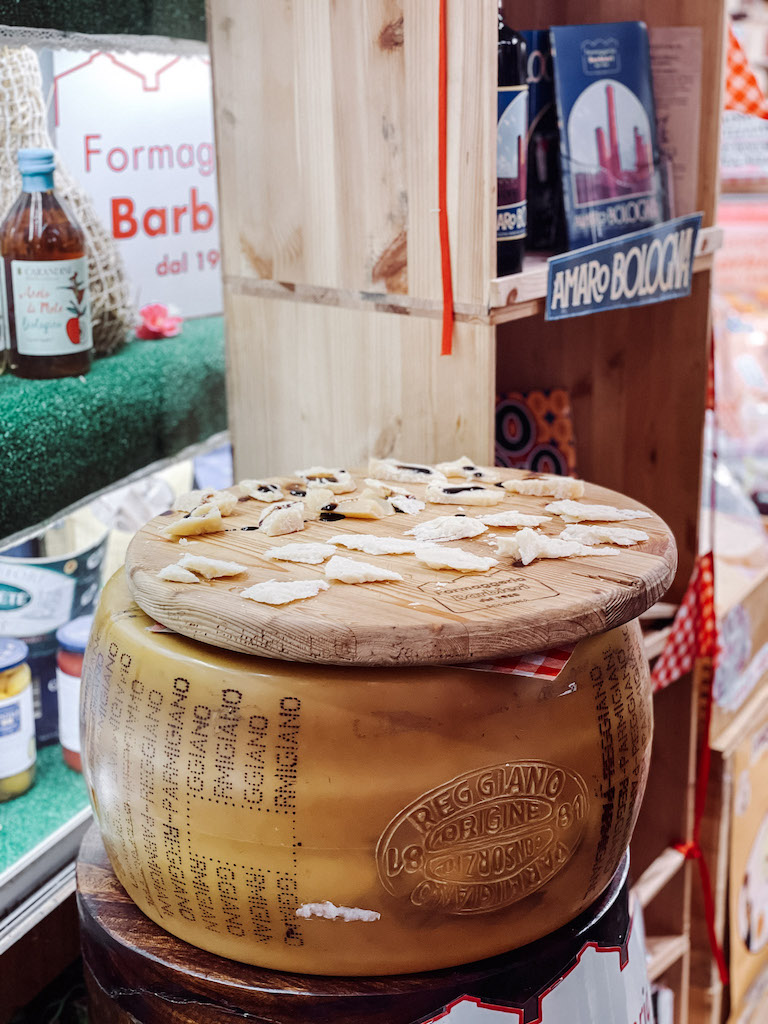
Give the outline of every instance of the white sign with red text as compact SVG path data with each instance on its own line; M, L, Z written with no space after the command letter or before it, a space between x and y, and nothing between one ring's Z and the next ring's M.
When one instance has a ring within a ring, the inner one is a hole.
M155 302L175 307L183 317L221 313L222 305L210 62L201 56L54 51L53 102L56 147L64 165L94 201L95 210L116 240L128 273L132 296L140 306Z

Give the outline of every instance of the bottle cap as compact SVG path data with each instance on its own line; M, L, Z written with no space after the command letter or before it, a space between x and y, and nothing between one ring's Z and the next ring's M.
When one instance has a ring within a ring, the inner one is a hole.
M0 637L0 672L13 668L22 663L26 660L28 653L28 648L27 644L20 640L15 638Z
M19 169L22 174L46 174L54 171L55 161L53 150L40 148L26 148L18 150L17 156Z
M93 614L79 617L60 627L56 632L56 638L60 646L69 651L82 654L86 648L93 620Z

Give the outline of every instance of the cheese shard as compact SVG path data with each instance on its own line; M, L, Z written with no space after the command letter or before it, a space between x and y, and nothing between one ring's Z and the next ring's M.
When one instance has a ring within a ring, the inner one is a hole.
M317 466L307 469L295 471L295 475L305 482L309 487L318 486L331 490L334 494L349 493L356 489L355 481L347 470L339 468L329 468Z
M399 495L412 497L406 488L400 487L389 481L380 480L372 477L368 477L363 480L366 488L372 491L380 498L389 498L395 495Z
M194 490L182 495L177 498L172 507L173 511L183 511L189 513L200 506L209 504L217 506L222 516L231 515L235 510L238 503L237 495L225 490L210 490Z
M482 506L490 506L498 504L504 499L504 492L497 488L489 488L476 484L468 484L453 486L444 484L432 483L427 486L425 495L428 502L442 504L452 504Z
M536 515L511 510L496 513L477 515L477 520L491 527L537 527L552 519L552 516Z
M619 521L632 519L651 518L650 513L642 510L626 509L619 509L611 506L587 504L569 500L561 500L547 504L544 509L559 516L567 523L576 523L584 521Z
M325 572L326 578L349 584L370 582L393 581L403 581L402 574L381 568L375 565L336 555L325 565Z
M162 580L166 581L184 583L199 583L199 578L188 570L174 563L166 566L157 573L157 577Z
M504 479L502 485L503 489L509 492L524 495L553 497L557 499L574 499L582 497L584 493L584 481L554 474L544 474L534 477Z
M596 548L574 541L563 540L558 537L552 537L529 528L525 528L512 536L498 538L496 544L497 551L501 554L510 556L516 561L526 565L539 558L553 559L576 556L589 555L618 554L617 549Z
M415 552L418 542L391 537L385 537L363 534L337 535L330 539L330 544L336 545L374 555L390 555L411 554Z
M187 553L180 558L176 564L183 569L201 576L209 580L216 578L238 575L246 571L246 567L235 562L215 559L192 553Z
M287 581L270 580L256 584L241 592L240 596L261 603L273 605L280 605L316 596L321 591L329 589L329 585L322 580L307 580Z
M463 572L485 572L499 563L497 558L478 556L459 548L448 548L423 544L416 550L416 557L418 561L433 569L452 570Z
M307 919L314 917L332 921L339 920L346 922L374 922L379 920L382 915L378 912L356 908L337 906L329 901L324 902L303 904L298 907L295 913L297 917Z
M389 500L390 505L394 508L396 512L410 514L414 514L424 510L426 506L425 503L413 497L406 495L393 495Z
M440 472L431 466L401 462L395 459L380 459L370 458L368 468L369 476L388 481L426 483L433 481L446 480L445 476Z
M329 506L335 507L337 502L336 495L329 488L317 486L312 486L306 492L306 497L303 499L306 510L311 513L319 513L324 510L329 511L333 510Z
M264 557L275 560L297 562L309 564L320 564L335 554L335 548L329 544L315 543L289 543L279 547L273 547L264 552Z
M221 510L215 504L207 503L194 508L181 519L167 525L160 531L163 536L170 539L181 536L193 536L222 531L224 529Z
M374 496L362 496L358 498L351 498L338 501L333 509L327 509L330 514L347 518L364 519L379 519L391 514L390 510L381 499Z
M452 515L450 516L441 516L428 521L417 524L413 529L406 531L406 536L412 536L419 542L439 542L466 539L477 536L486 532L488 527L477 519L472 517L461 515Z
M641 530L625 527L569 525L559 535L562 540L571 540L586 544L593 544L608 543L626 547L631 546L649 539L649 535Z
M248 479L239 481L239 486L244 495L253 498L258 501L268 503L284 500L286 496L278 485L264 480L258 480Z
M258 523L259 530L267 536L277 536L300 531L304 529L304 504L300 501L288 503L270 505L261 512Z
M499 473L487 467L478 467L467 456L463 456L451 462L438 463L435 468L447 478L452 479L480 480L493 483L498 482L500 478Z

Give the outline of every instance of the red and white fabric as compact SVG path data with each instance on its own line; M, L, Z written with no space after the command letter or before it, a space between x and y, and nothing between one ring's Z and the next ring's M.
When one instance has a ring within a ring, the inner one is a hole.
M700 657L711 657L716 659L718 647L714 597L714 580L713 557L711 552L697 558L691 580L673 623L672 630L664 648L653 669L652 680L654 690L663 689L694 668L695 660Z
M768 119L768 103L749 64L747 57L731 26L729 26L728 35L727 68L725 91L725 110L731 110Z
M568 645L536 653L505 657L488 661L475 662L464 667L476 670L496 672L552 679L556 678L565 667L573 651L575 645Z

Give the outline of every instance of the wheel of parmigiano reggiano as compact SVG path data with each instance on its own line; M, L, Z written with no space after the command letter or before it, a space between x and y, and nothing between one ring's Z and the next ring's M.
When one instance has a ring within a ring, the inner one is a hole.
M571 920L603 892L627 848L645 784L653 730L648 670L635 621L579 643L557 679L538 679L484 666L388 668L294 664L216 650L178 635L158 632L131 599L121 571L109 582L101 599L83 673L84 766L98 822L116 874L137 905L161 927L196 946L244 962L291 972L346 975L404 973L446 967L506 951L541 937Z

